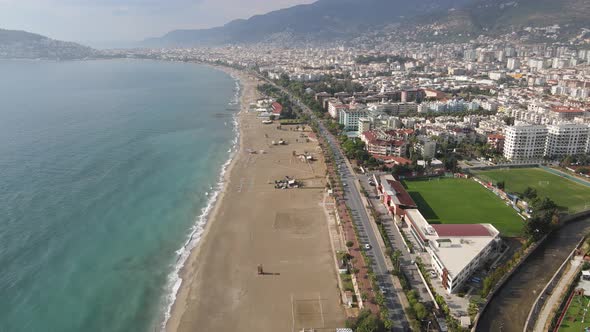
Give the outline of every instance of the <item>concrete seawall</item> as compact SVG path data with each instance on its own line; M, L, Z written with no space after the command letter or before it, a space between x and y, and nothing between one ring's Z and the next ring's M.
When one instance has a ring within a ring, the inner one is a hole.
M567 265L574 255L577 248L581 245L585 238L582 238L553 276L539 295L532 307L523 330L524 332L531 331L534 329L539 314L545 303L548 298L547 294L551 293L560 280L561 277L567 266ZM573 221L590 217L590 210L582 212L562 218L564 224Z

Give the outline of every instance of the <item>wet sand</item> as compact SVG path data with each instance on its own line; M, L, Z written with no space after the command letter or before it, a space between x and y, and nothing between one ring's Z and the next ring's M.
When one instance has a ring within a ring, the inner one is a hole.
M326 167L316 141L305 142L305 133L296 131L294 126L277 129L277 124L265 125L252 113L247 112L248 105L258 98L255 80L239 72L232 72L241 79L242 89L240 123L240 148L226 175L226 186L213 211L202 240L192 253L181 274L183 281L167 325L167 331L298 331L302 328L322 328L331 329L344 326L344 311L339 301L336 273L332 256L327 223L322 205L325 183ZM284 179L285 175L303 180L306 188L283 190L274 188L274 181ZM293 151L297 153L310 152L319 160L308 163L293 155ZM285 140L290 144L276 147L271 141ZM259 275L256 268L261 263L266 274ZM257 154L249 153L253 149Z

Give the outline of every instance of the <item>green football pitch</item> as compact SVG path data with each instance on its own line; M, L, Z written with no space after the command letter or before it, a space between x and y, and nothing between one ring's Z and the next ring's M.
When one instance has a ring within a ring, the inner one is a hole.
M536 189L539 197L547 197L554 201L562 210L572 213L579 212L590 208L590 187L583 185L543 170L538 168L517 168L513 169L504 169L474 172L476 176L485 181L496 183L499 181L505 181L506 192L512 192L521 193L528 187Z
M435 178L424 180L407 180L404 184L424 217L431 223L456 224L468 224L489 223L493 225L505 236L517 236L521 235L524 224L523 220L512 207L508 206L502 199L473 180L449 178Z

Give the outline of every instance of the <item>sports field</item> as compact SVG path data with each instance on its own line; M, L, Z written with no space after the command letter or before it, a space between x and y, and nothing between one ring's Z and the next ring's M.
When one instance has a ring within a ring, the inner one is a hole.
M514 192L521 193L529 186L537 190L538 196L551 198L562 210L566 210L572 213L579 212L590 208L590 187L582 185L538 168L517 168L513 169L504 169L474 172L475 174L483 180L495 183L504 180L507 192Z
M466 224L489 223L493 225L505 236L520 236L524 223L513 208L509 206L497 196L473 180L449 178L404 181L404 183L409 193L416 203L423 216L431 223L458 224Z
M563 332L575 332L586 331L587 328L590 328L590 298L580 295L578 295L573 298L567 311L562 321L558 331Z

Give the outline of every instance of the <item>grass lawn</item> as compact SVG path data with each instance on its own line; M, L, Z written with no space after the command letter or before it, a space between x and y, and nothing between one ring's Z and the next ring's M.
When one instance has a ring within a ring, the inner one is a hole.
M517 168L515 169L504 169L485 171L479 171L475 174L483 180L490 181L494 183L498 181L505 181L506 188L507 192L514 192L521 193L529 186L535 189L540 197L547 197L551 199L563 210L567 210L571 213L579 212L590 208L590 187L582 185L538 168Z
M405 181L404 184L424 217L431 223L456 224L466 224L489 223L495 226L503 236L520 236L524 225L524 222L512 207L508 206L497 196L473 180L448 178L426 180L415 180Z
M559 329L560 332L576 332L585 331L586 328L590 328L590 298L583 296L575 296L572 301L562 321L561 325ZM588 309L588 312L585 313L584 309ZM581 321L584 320L584 323Z

